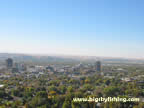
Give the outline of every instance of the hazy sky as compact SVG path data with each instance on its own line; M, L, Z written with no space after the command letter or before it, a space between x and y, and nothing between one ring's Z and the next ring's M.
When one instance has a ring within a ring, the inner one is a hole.
M54 54L77 55L105 56L122 57L144 57L144 0L1 0L0 3L0 52L25 53L48 54Z

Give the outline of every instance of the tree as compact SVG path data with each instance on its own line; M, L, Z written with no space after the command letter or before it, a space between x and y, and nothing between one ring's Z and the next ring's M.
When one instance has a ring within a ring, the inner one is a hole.
M107 96L117 96L119 92L119 88L118 88L114 86L110 86L106 88L104 88L104 91L103 91L106 97Z
M68 92L73 92L74 91L72 86L69 86L67 89Z
M73 100L71 106L72 104L72 108L81 108L81 104L77 102L73 102Z
M48 95L46 91L41 91L37 93L35 97L34 97L30 103L31 107L36 108L36 107L40 107L44 105L46 105L48 108L49 104Z
M0 90L0 98L3 98L7 96L7 95L4 90Z
M62 108L71 108L71 105L69 101L64 101L63 106L62 104Z

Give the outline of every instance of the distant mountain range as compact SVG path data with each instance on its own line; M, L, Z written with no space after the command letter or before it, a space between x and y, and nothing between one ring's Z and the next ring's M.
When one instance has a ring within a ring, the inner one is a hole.
M98 60L109 63L115 62L122 63L144 63L144 60L136 59L120 58L107 57L103 57L87 56L60 56L56 55L58 56L54 55L55 56L51 55L38 55L24 54L8 53L0 53L0 61L5 61L5 59L10 58L11 58L18 62L28 62L26 61L33 62L94 62Z

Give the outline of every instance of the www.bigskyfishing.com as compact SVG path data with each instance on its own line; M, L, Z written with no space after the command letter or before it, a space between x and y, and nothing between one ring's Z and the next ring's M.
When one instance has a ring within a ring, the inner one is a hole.
M140 98L126 98L114 97L110 97L104 98L102 97L98 98L92 97L88 97L90 98L73 98L73 101L76 102L139 102L140 100Z

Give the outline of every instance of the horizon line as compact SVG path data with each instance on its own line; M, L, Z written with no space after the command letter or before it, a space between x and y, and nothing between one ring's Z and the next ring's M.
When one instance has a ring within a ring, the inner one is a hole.
M131 59L144 60L144 58L136 57L126 57L114 56L116 57L110 56L103 56L89 55L85 55L71 54L73 55L67 54L51 54L53 53L46 54L32 53L26 53L12 52L0 52L0 54L16 54L25 55L38 56L59 56L72 57L91 57L104 58L118 59Z

